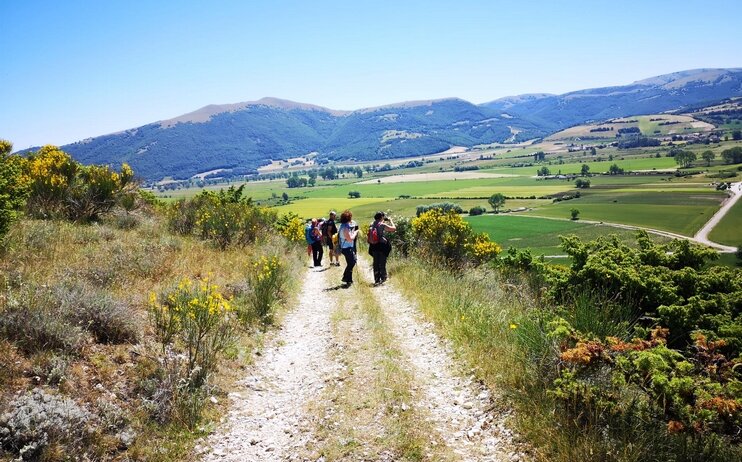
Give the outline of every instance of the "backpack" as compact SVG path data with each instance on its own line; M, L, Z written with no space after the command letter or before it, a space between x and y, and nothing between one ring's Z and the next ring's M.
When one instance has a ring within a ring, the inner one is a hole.
M372 244L385 243L386 239L383 235L383 229L380 228L379 223L375 223L370 226L367 236L367 243Z

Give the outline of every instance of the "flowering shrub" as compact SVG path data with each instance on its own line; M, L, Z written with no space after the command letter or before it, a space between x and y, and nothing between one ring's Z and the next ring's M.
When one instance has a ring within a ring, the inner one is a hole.
M206 191L189 200L182 200L173 204L168 211L168 222L171 229L182 234L197 233L202 239L214 242L221 250L233 245L244 246L253 243L260 234L270 233L269 224L275 221L275 213L254 205L251 199L242 197L243 185L238 188L231 187L227 190L217 193Z
M440 259L449 266L459 266L469 261L477 264L488 260L500 253L500 247L496 244L491 242L486 234L475 234L468 223L464 221L460 215L453 211L446 212L436 208L423 213L416 218L412 220L412 227L423 254L436 259Z
M305 243L304 229L305 225L304 221L294 213L290 212L277 219L276 227L281 235L291 242L303 244Z
M62 216L75 221L94 221L99 219L101 215L110 211L118 202L123 197L136 189L132 169L124 163L119 174L106 166L95 165L84 166L75 161L67 154L54 146L44 146L37 152L31 154L28 159L28 176L29 190L28 209L32 216L43 218L50 218Z
M499 245L491 241L486 233L480 233L474 235L466 245L466 249L474 262L478 264L494 259L502 250Z
M217 356L229 346L233 340L235 331L233 308L218 290L218 286L209 283L208 277L194 283L189 279L182 280L175 289L166 292L159 297L155 293L150 293L149 306L150 319L158 339L162 343L163 353L168 346L184 351L187 356L187 368L189 372L198 371L190 386L198 387L204 384L208 374L215 369Z
M251 291L247 294L248 302L254 316L261 320L265 324L272 323L273 308L276 302L280 300L284 295L284 288L287 278L286 270L282 265L281 261L275 256L270 257L266 256L262 256L252 264L252 271L248 273L248 281Z

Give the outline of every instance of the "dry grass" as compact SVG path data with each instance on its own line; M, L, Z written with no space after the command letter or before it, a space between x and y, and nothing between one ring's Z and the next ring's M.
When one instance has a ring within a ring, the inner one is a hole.
M7 408L13 394L37 387L70 398L98 416L105 414L101 402L109 402L119 408L127 423L122 429L110 430L96 428L103 437L96 439L95 454L103 454L102 459L188 460L195 440L209 428L209 420L217 417L224 409L226 391L239 376L241 370L260 346L263 333L249 327L242 331L240 339L228 351L209 391L218 398L218 405L207 405L201 427L192 433L177 422L161 425L152 420L141 392L142 381L157 369L159 348L155 345L148 325L147 310L148 296L174 286L183 278L208 277L230 296L233 288L243 286L253 256L265 254L284 254L292 287L296 284L298 264L291 266L294 256L270 235L254 246L220 251L208 243L193 238L171 235L160 218L153 214L139 213L136 218L136 226L121 230L115 220L93 225L78 225L60 221L23 220L15 224L0 247L0 317L21 290L37 291L48 288L83 287L95 294L103 294L127 309L141 331L127 343L108 344L87 331L81 347L72 353L43 349L23 352L7 339L0 339L0 413ZM119 437L123 428L133 431L135 438L124 445ZM80 293L70 292L72 305Z

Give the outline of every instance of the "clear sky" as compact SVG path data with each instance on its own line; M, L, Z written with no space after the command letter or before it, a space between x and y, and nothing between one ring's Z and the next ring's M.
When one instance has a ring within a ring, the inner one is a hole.
M690 1L593 1L399 0L395 1L165 0L0 0L0 137L12 141L16 149L45 144L63 144L178 116L209 104L237 103L271 96L338 109L355 109L411 100L457 96L478 104L509 95L538 92L561 93L586 88L626 84L648 77L697 67L742 67L741 0Z

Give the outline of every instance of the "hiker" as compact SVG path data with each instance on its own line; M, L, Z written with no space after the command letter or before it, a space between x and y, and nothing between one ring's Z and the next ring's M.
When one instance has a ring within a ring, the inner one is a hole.
M355 242L358 231L358 225L352 219L352 212L346 209L341 215L340 219L339 236L339 244L346 261L346 267L343 274L342 280L344 289L352 286L352 272L356 262L356 257Z
M374 217L374 222L370 225L367 238L369 245L369 253L373 259L374 285L380 285L386 282L387 278L387 272L386 267L387 259L391 251L391 244L385 234L396 231L396 227L391 219L385 216L384 212L378 211Z
M311 245L312 249L313 263L314 267L321 267L322 265L323 250L321 228L323 219L313 221L314 225L312 231L312 241Z
M312 218L307 220L307 223L304 230L305 234L305 239L307 243L307 255L312 258L312 244L314 239L313 236L313 229L316 224L316 219Z
M335 266L340 266L339 259L339 250L336 246L334 241L336 241L335 235L337 234L338 230L335 223L336 215L336 211L331 211L328 220L325 221L322 227L322 232L323 240L328 249L330 261L330 266L333 266L333 257L336 259Z

